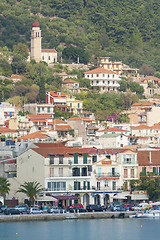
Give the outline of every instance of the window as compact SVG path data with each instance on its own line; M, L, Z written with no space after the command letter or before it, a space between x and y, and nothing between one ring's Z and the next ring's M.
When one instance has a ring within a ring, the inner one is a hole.
M74 154L74 164L78 164L78 154Z
M104 77L105 77L104 73L103 76Z
M51 191L65 191L66 189L66 182L48 182L48 190Z
M108 81L108 84L110 84L110 81Z
M49 55L48 60L50 60L50 56Z
M39 36L39 31L38 33L38 38Z
M97 177L101 177L101 168L97 168Z
M74 190L80 190L80 182L75 181L74 184Z
M38 107L38 113L40 113L40 107Z
M83 181L83 190L86 190L86 181Z
M59 164L63 164L63 160L64 156L62 155L60 155L59 158Z
M89 75L86 76L89 78Z
M113 77L114 79L114 74Z
M72 103L70 103L70 107L72 107Z
M93 74L91 76L93 79Z
M97 182L97 190L100 190L100 182Z
M50 164L54 164L54 156L50 155Z
M124 178L128 178L128 169L124 169Z
M90 190L90 182L88 180L87 185L87 189Z
M87 164L87 154L83 154L83 164Z
M42 107L42 111L44 111L44 107Z
M105 82L106 81L103 81L103 85Z
M50 177L54 177L54 168L50 168Z
M36 33L36 38L37 36L37 31Z
M131 178L134 178L134 169L131 169Z
M116 190L116 181L113 181L112 184L112 190Z
M115 83L113 80L113 85Z
M158 169L158 167L153 167L153 173L158 174L159 167Z
M99 74L95 75L98 77L99 77Z
M145 176L146 174L146 167L142 167L142 175Z
M100 81L96 81L97 85L99 82Z
M78 108L80 108L80 103L78 103Z
M75 168L77 167L73 168L72 169L72 176L80 176L80 168Z
M85 167L86 168L82 168L82 176L87 176L87 168Z
M59 168L59 177L63 177L63 168Z
M50 108L48 106L47 111L49 114L50 112Z
M44 60L44 56L42 56L42 60Z
M110 77L108 73L108 79Z

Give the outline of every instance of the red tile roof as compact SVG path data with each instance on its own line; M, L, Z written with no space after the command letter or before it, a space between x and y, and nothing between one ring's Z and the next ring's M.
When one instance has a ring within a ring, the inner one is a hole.
M54 49L43 49L40 51L45 52L50 53L48 52L52 53L56 53L58 52Z
M10 129L6 127L0 127L0 134L3 133L12 133L10 132L14 133L17 131Z
M140 167L141 166L160 166L160 151L156 150L158 151L138 151L137 154L137 159ZM151 164L150 161L150 152L151 154Z
M70 148L63 146L63 147L61 146L59 147L50 147L46 148L48 147L32 148L32 150L33 150L39 154L45 157L48 157L48 155L57 155L62 154L66 157L69 157L70 155L77 154L81 155L85 153L88 153L81 150L83 149L75 148Z
M40 27L40 25L37 21L36 19L35 21L32 25L32 27Z
M142 102L140 103L135 103L131 105L131 107L140 106L151 106L155 103L151 102L145 102L147 103Z
M142 125L144 124L138 126L132 127L130 128L134 130L139 129L148 129L152 128L146 125Z
M67 122L60 119L53 119L53 124L67 124Z
M65 84L63 83L74 83L72 84L77 83L78 83L78 82L71 79L66 79L61 83Z
M115 72L102 68L98 68L85 72L85 74L99 73L108 73L109 75L109 73L113 74L117 74Z
M51 93L49 94L53 96L51 97L66 97L66 95L60 91L47 91L46 93ZM60 92L60 95L57 95L57 93L59 93Z
M18 138L19 142L21 139L37 139L35 138L40 139L47 139L48 137L45 131L36 131L38 132L31 133L22 137Z
M142 79L141 78L141 82L144 82L146 80L151 80L159 82L160 80L159 78L152 76L148 76L146 77Z
M117 128L109 128L107 129L99 130L96 132L130 132L127 130L125 130Z
M55 125L55 130L58 131L67 131L71 130L71 127L68 125Z
M89 118L81 117L71 117L73 118L69 118L68 121L77 120L87 121L91 122L95 122L96 121Z
M32 119L52 119L52 117L48 114L44 114L30 115L28 113L27 118Z

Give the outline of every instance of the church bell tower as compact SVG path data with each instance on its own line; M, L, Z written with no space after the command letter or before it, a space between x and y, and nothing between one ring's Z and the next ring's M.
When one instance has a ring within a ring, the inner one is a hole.
M32 60L33 58L36 62L40 62L41 60L41 34L40 25L35 19L35 21L32 26L31 35L31 52L30 56Z

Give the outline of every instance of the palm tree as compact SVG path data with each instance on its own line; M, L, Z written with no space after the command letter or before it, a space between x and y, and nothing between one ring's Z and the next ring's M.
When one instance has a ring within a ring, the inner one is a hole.
M32 206L33 203L34 205L34 199L37 195L39 192L44 191L44 188L42 188L42 185L36 181L32 181L34 182L24 182L24 184L21 184L20 187L17 192L20 192L26 194L28 196Z
M10 184L7 178L1 177L0 178L0 195L4 197L4 201L5 200L6 194L9 193L10 189Z

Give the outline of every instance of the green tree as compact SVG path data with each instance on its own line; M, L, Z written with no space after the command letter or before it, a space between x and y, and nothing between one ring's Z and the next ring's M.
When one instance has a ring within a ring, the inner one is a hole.
M4 197L5 200L6 194L8 194L10 190L10 184L7 178L1 177L0 178L0 195Z
M27 59L29 55L28 48L28 46L23 43L19 42L21 43L17 43L19 44L13 46L13 52L19 55L20 55L25 59Z
M26 65L27 65L25 60L24 57L18 54L14 54L12 59L12 63L11 64L13 73L17 74L21 74L25 73L26 69Z
M17 192L26 194L28 196L26 197L30 197L29 198L32 206L34 204L34 200L38 193L42 191L44 191L44 189L41 184L36 181L32 181L34 182L24 182L24 184L21 184L18 190L17 191Z
M160 178L159 176L155 176L153 173L149 173L145 176L144 177L142 173L138 182L138 188L141 190L145 190L147 191L149 196L149 200L153 201L157 201L160 200Z

